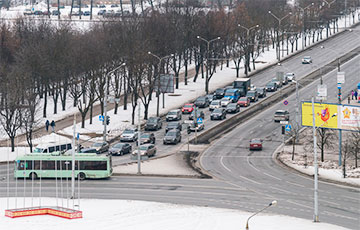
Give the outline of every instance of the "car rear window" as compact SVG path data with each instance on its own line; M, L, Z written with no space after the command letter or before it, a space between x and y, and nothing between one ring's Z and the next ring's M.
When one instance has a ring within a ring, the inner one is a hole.
M284 111L277 111L276 110L275 115L285 115L286 112Z

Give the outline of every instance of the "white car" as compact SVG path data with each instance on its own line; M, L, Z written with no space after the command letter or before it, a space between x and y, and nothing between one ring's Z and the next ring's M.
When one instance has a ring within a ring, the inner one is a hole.
M302 64L311 64L312 62L312 58L309 56L305 56L302 60Z
M289 79L287 80L291 82L295 80L295 74L293 73L286 73L285 76Z
M233 101L229 98L227 97L225 97L220 100L221 107L225 107Z
M137 140L138 136L138 131L135 127L135 129L125 129L125 131L121 134L120 139L121 142L128 141L132 142Z
M256 86L252 84L250 86L250 91L255 91L256 90Z
M221 107L220 100L213 100L210 105L209 108L210 111L215 110L213 109L220 108Z

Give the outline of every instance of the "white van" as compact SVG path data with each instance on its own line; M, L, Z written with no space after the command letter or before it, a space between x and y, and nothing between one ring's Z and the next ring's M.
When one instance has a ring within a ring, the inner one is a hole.
M58 142L47 142L49 143L45 143L37 145L35 149L34 148L33 153L49 153L57 151L69 150L72 149L72 143L70 142L62 142L64 143Z

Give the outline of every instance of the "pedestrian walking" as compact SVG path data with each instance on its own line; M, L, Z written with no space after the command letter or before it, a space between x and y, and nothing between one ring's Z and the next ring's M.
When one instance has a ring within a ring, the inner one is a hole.
M45 124L46 132L48 132L50 123L49 120L46 120Z
M355 100L358 100L358 91L355 90L354 94L355 98Z
M351 92L351 97L352 95L351 100L354 100L355 93L353 89ZM356 97L355 96L355 98L356 98Z
M348 104L350 104L350 94L348 97Z
M53 119L50 124L51 128L52 128L52 132L55 132L55 122Z

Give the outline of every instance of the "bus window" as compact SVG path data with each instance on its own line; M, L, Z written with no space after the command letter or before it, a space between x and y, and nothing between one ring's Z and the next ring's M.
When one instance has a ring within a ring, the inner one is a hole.
M24 161L21 161L17 162L17 170L24 170L25 169L25 165L26 165Z
M62 144L60 150L63 151L61 150L66 150L66 146L67 147L65 143L63 146Z
M106 170L107 168L107 162L105 161L84 161L80 166L80 170Z
M54 170L55 168L55 161L42 161L42 170Z
M55 146L56 151L60 151L60 146Z
M71 149L72 149L72 148L71 144L67 144L67 148L68 150Z
M50 153L55 151L55 147L49 147L49 153Z

